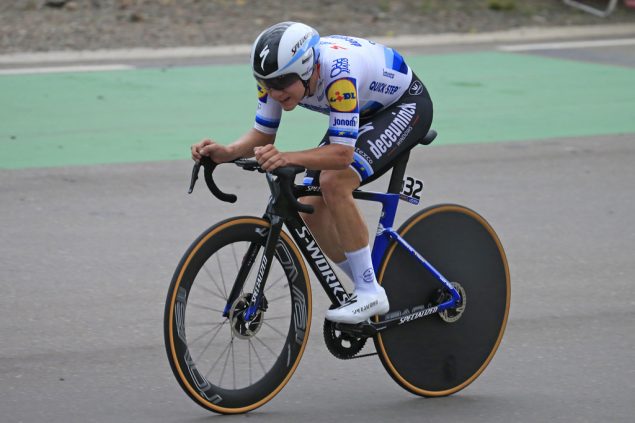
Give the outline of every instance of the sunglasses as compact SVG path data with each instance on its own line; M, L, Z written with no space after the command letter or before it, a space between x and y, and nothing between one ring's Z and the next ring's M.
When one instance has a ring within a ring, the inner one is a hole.
M267 79L256 78L259 83L266 89L283 90L289 87L295 83L295 82L300 80L300 77L296 74L287 74L275 78Z

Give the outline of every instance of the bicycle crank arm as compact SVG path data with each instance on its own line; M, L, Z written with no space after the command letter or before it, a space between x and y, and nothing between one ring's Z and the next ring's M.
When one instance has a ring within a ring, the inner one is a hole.
M358 336L371 337L385 330L421 319L441 312L448 309L455 307L454 299L452 299L441 304L432 307L420 306L413 307L412 312L407 311L403 313L401 312L391 312L387 313L388 319L377 322L371 322L371 321L354 324L336 323L336 329L344 332Z

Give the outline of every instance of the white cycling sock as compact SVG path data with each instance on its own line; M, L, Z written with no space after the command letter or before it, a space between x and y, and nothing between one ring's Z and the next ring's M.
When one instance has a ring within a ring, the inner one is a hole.
M355 280L354 279L352 271L350 264L346 258L345 260L338 263L337 262L335 263L351 280Z
M371 292L378 291L380 287L376 279L372 264L371 252L369 246L367 246L359 250L351 252L345 252L346 257L351 269L353 276L353 281L355 286L355 290L361 290L367 292Z

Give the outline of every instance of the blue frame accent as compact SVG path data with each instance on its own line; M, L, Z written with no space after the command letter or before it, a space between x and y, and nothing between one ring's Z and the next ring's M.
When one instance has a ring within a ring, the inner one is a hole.
M410 254L424 267L451 293L452 299L438 306L439 312L452 307L462 299L459 293L449 281L433 266L406 241L393 229L397 209L400 198L400 194L370 192L365 192L366 196L362 199L382 203L382 209L377 232L372 249L372 262L377 276L377 272L384 256L390 244L391 239L395 241Z

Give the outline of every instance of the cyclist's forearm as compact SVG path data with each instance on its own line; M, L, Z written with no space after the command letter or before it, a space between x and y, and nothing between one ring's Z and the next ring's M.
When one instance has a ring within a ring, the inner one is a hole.
M232 159L241 158L248 158L254 156L254 148L260 146L271 144L275 141L275 135L265 134L253 128L228 146L228 149L231 151Z

